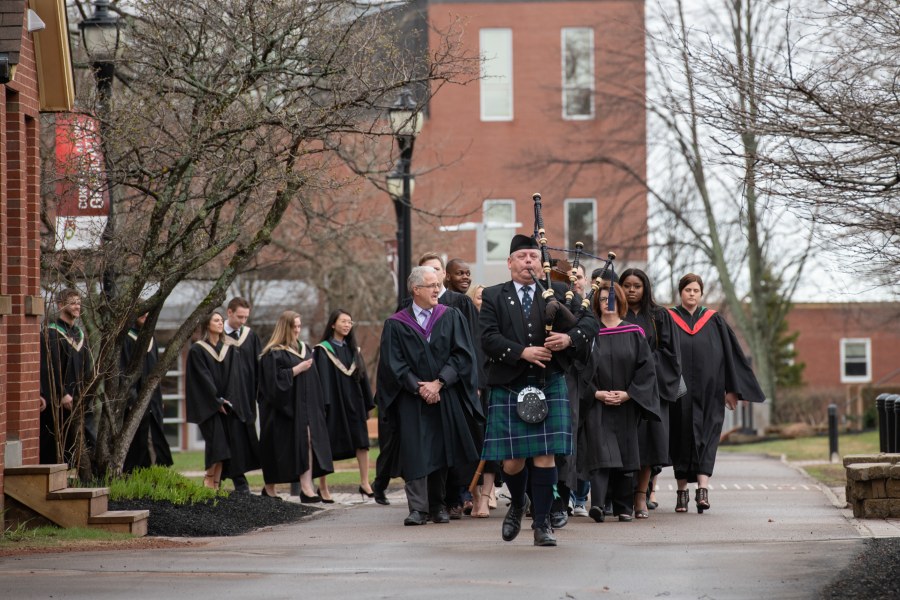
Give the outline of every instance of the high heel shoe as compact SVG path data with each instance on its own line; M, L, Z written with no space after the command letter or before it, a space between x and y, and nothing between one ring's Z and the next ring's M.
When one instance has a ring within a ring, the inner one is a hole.
M321 494L320 489L316 488L316 495L317 495L321 498L321 502L327 504L332 504L336 501L332 498L326 498Z
M689 499L689 490L677 490L677 498L675 512L685 513L688 509Z
M639 509L638 507L637 496L642 495L645 499L645 504L647 504L646 499L646 492L639 491L635 491L634 494L635 498L634 503L635 510L634 514L634 518L639 519L649 519L649 514L648 509Z
M372 492L367 492L363 489L361 485L358 488L358 492L362 495L369 498L374 498L374 491Z
M708 497L708 489L704 488L698 487L695 493L695 499L697 511L701 515L704 511L711 509Z
M261 496L266 497L267 497L279 500L283 500L277 493L273 495L269 495L266 490L264 486L261 491Z
M655 501L651 500L651 496L652 496L654 492L653 485L652 481L648 484L648 488L646 494L647 502L647 506L648 510L655 510L660 505Z
M299 497L300 497L301 503L322 503L322 499L319 495L309 496L307 495L301 490Z

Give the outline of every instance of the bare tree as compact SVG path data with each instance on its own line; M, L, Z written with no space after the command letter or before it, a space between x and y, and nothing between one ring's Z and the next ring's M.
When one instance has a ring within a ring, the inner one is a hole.
M796 236L797 221L776 203L769 180L754 157L773 143L756 128L769 76L781 65L785 38L777 2L757 0L724 0L699 4L674 0L659 5L659 26L652 30L650 47L652 68L649 107L652 130L656 129L663 144L655 152L663 152L676 161L671 172L686 173L688 188L673 196L651 188L651 196L663 210L662 221L671 223L687 245L695 247L717 275L718 290L752 352L754 369L768 398L775 401L779 329L789 309L812 247L810 235ZM654 178L669 181L674 177L670 172L656 173ZM703 271L702 263L692 270ZM667 164L651 160L651 165Z
M838 260L863 264L852 270L875 275L885 285L896 286L900 257L900 63L900 5L892 0L829 0L785 13L782 23L790 44L786 48L786 69L769 78L754 131L778 142L753 154L768 179L778 184L771 187L797 214L823 224L821 243Z
M88 312L98 376L92 387L98 398L98 444L92 457L95 472L120 472L128 448L155 386L173 363L202 318L221 303L231 283L269 243L285 216L320 232L336 226L315 200L321 193L347 184L344 152L339 151L346 141L389 136L383 115L405 85L427 92L477 71L477 61L466 56L444 35L431 50L416 54L397 44L396 12L390 6L344 0L149 0L127 5L129 27L124 57L117 66L116 91L108 108L89 94L79 100L83 108L100 119L115 211L114 230L108 229L102 251L74 253L44 247L43 265L49 287L61 282L86 284L89 292ZM140 351L122 371L118 362L127 328L139 314L150 313L136 346L146 348L164 303L178 283L191 277L211 280L211 291L181 323L132 411L125 417L125 399L140 370ZM99 282L104 275L115 284L102 291ZM297 237L298 247L310 242L309 238ZM54 213L51 198L44 213Z

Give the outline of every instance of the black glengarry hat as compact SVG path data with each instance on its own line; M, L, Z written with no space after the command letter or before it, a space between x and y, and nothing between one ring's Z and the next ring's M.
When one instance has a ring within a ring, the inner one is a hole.
M540 247L537 241L533 237L521 234L516 234L511 241L509 254L511 255L519 250L528 249L539 249Z

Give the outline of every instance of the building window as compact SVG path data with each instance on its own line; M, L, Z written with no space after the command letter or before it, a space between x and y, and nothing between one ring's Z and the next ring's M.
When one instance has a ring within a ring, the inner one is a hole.
M871 381L871 340L867 338L857 338L853 339L842 339L840 349L841 371L841 383L863 383Z
M595 199L567 199L564 204L565 208L565 233L568 248L575 249L575 243L581 241L584 245L585 252L593 253L595 249L596 205Z
M513 92L512 77L513 73L512 46L512 30L507 28L480 29L480 54L482 61L480 87L481 117L482 121L508 121L513 119Z
M589 28L562 28L562 96L563 118L577 120L590 119L594 118L594 55L593 30Z
M485 225L485 248L483 249L486 262L501 262L506 260L509 255L508 249L510 240L516 233L516 226L502 227L502 224L515 222L515 200L485 200L483 204L483 221Z
M182 433L184 429L185 417L184 409L185 405L184 371L180 370L168 370L160 383L160 390L162 394L164 423L164 431L168 442L172 450L181 450L185 448L182 437ZM165 352L165 348L159 347L160 356ZM179 362L183 357L179 357Z

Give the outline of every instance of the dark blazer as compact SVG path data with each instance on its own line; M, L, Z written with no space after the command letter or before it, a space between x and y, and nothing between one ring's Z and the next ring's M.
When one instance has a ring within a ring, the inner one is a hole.
M487 384L514 386L530 374L539 374L541 369L522 359L521 355L527 346L543 346L546 336L543 319L546 304L539 292L535 292L529 319L525 318L514 282L508 281L484 289L479 320L482 347L487 359ZM574 342L567 350L553 353L553 358L546 368L548 372L561 372L567 369L575 357L587 357L593 337L598 333L599 326L591 311L585 311L574 328L567 332Z

